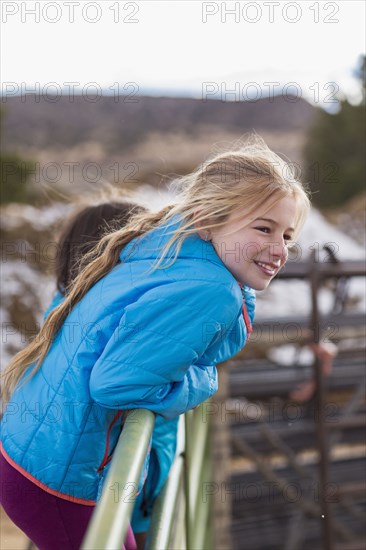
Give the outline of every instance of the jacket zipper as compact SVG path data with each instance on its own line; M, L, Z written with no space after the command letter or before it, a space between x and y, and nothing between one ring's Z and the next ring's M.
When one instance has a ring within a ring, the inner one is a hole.
M241 282L237 281L241 289L243 300L242 311L244 319L248 334L252 333L253 331L246 305L245 298L245 292L244 287Z
M97 470L97 472L100 472L106 465L111 460L112 456L113 455L109 456L110 435L112 427L125 411L121 410L116 413L109 426L107 434L106 441L105 452L102 461Z

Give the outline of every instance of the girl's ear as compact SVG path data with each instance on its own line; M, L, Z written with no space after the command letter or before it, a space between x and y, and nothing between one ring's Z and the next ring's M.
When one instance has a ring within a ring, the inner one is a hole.
M197 229L197 234L199 235L201 239L206 240L212 239L211 238L211 234L209 230L202 230L201 228L203 224L199 221L194 221L197 219L200 217L201 211L200 209L196 209L194 212L193 216L194 222L194 225Z

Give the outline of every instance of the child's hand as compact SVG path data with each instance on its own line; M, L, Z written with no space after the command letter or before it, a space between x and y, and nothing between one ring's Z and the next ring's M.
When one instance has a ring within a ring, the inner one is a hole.
M328 376L331 372L333 364L333 359L337 354L338 351L336 346L331 343L324 343L322 344L309 344L310 348L318 358L321 364L322 371L324 376ZM290 400L302 402L308 401L314 394L316 390L316 384L315 380L310 380L303 383L290 393L289 396Z
M329 342L330 343L314 344L310 344L309 346L317 356L321 362L324 375L329 375L332 369L333 362L333 358L337 355L338 351L337 347L333 344Z

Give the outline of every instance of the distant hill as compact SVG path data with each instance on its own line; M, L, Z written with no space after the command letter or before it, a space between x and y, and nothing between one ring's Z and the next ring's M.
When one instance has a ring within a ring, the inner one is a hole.
M114 97L102 96L94 103L82 96L52 98L29 94L24 96L2 98L2 107L5 111L5 118L3 126L3 148L9 150L14 150L31 147L42 150L50 148L71 148L85 142L97 142L109 153L124 151L141 140L150 132L164 133L178 131L192 136L203 127L214 127L226 132L231 131L236 134L254 130L260 133L265 130L269 132L304 133L313 118L317 109L304 100L280 96L253 101L237 102L223 102L219 100L209 100L204 103L201 99L168 97Z

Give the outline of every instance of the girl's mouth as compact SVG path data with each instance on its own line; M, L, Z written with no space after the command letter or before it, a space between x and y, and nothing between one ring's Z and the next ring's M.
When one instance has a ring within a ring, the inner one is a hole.
M278 268L276 265L276 267L271 264L263 262L255 261L254 262L262 272L269 276L273 276L275 275Z

